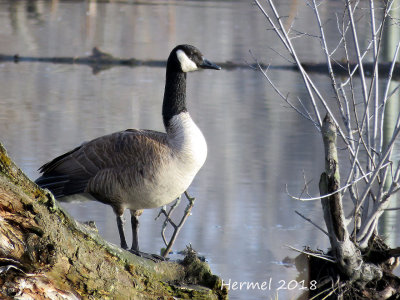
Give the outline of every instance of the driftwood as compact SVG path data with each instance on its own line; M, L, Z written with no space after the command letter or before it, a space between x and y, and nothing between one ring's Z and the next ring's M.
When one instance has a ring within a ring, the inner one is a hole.
M373 280L379 280L382 276L382 272L381 268L374 264L364 262L360 251L351 240L346 226L342 200L340 192L334 193L340 186L339 164L337 152L336 137L336 128L328 114L327 114L323 121L323 125L321 131L325 149L325 171L321 175L319 186L321 196L335 193L332 195L321 199L325 220L332 249L333 255L336 259L341 273L355 281L362 283L367 283Z
M307 248L295 260L301 278L309 278L309 291L300 296L299 300L312 299L341 299L345 300L356 299L398 299L390 297L400 294L400 278L394 275L393 271L399 264L400 248L390 249L379 236L375 236L371 239L368 249L363 249L354 243L353 236L349 234L344 213L342 194L338 190L340 181L339 164L336 141L337 135L337 130L328 114L322 122L321 132L325 149L325 171L321 175L319 185L324 218L327 229L327 234L330 240L331 248L327 254Z
M211 273L207 263L200 261L191 249L182 262L156 262L136 256L104 241L92 227L77 222L58 206L57 202L51 194L41 189L26 177L23 173L12 161L0 143L0 299L12 299L30 296L34 299L164 299L181 298L204 299L227 299L227 289L221 289L221 279Z

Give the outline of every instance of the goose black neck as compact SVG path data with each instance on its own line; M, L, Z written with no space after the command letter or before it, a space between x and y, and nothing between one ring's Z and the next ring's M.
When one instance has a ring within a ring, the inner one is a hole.
M167 67L166 76L166 80L162 111L164 126L168 129L170 121L172 117L181 113L187 111L186 106L186 73L179 70L172 70Z

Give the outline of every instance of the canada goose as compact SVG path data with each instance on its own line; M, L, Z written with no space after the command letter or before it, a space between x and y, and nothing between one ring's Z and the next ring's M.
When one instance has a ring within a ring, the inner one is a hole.
M35 181L40 187L49 189L57 198L75 194L86 193L103 203L111 205L116 215L121 244L121 248L128 249L123 228L123 213L125 209L129 209L131 213L131 221L133 236L131 251L139 254L138 237L138 218L144 209L160 207L173 201L186 191L197 173L204 163L207 155L207 146L203 134L190 117L186 107L186 73L200 69L211 69L220 70L221 68L205 59L198 49L190 45L179 45L172 50L167 61L165 90L162 108L162 115L166 133L149 130L130 129L106 135L84 143L80 146L62 155L43 165L39 170L43 175Z

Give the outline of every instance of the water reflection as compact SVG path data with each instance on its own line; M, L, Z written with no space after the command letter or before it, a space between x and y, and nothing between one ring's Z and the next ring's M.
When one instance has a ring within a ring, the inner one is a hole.
M202 130L208 142L209 154L207 161L189 190L197 199L192 215L183 229L174 249L181 250L189 243L209 260L213 270L225 280L262 282L274 278L273 290L267 291L238 291L230 293L232 299L252 299L267 298L275 294L277 281L296 279L297 272L293 267L285 268L279 263L286 256L296 256L284 245L289 244L297 248L309 245L314 248L327 249L328 241L319 231L293 213L297 209L318 223L323 221L319 202L304 203L290 200L285 191L285 183L293 195L303 190L303 172L316 188L323 163L322 143L314 128L285 106L260 74L249 69L238 69L233 71L201 72L188 75L188 106L193 118ZM176 44L189 43L197 46L213 61L240 61L251 60L248 50L267 63L288 64L285 60L276 56L269 47L279 50L275 37L258 11L248 1L180 1L161 3L71 1L0 1L0 53L36 56L84 56L95 46L118 57L145 59L164 59ZM41 164L86 140L126 128L148 128L163 130L161 115L165 70L161 68L114 68L94 76L87 66L32 63L0 63L0 136L10 155L31 179L38 176L37 169ZM67 210L78 220L94 220L103 236L117 245L119 241L113 212L110 207L94 202L66 205ZM161 221L153 222L158 210L148 210L142 216L140 234L141 246L144 251L155 252L163 245L160 234ZM300 97L306 97L302 82L296 72L275 70L270 75L279 88ZM295 20L303 28L308 27L310 13L298 1L279 1L278 8L305 16ZM309 37L300 48L302 57L323 61L323 57L316 53L320 42ZM315 80L329 92L329 83L325 77L315 75ZM279 297L286 300L295 295L296 291L280 291ZM334 10L337 1L331 1L329 8ZM323 14L332 14L332 10L325 10ZM317 190L310 190L310 194L317 194Z

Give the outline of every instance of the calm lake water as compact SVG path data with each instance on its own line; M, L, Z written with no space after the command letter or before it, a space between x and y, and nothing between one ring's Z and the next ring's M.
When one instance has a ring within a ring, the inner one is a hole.
M188 75L188 107L192 116L205 135L209 149L208 159L188 191L198 200L173 249L177 253L189 244L208 260L214 273L220 275L225 282L272 282L270 290L230 290L230 299L269 299L278 294L280 299L294 299L300 290L277 290L280 281L296 280L298 273L294 266L281 263L286 256L297 256L287 245L300 249L304 246L325 250L329 245L325 235L295 214L295 209L319 224L323 224L320 202L301 202L293 200L287 195L285 184L291 194L300 195L304 186L304 175L309 183L309 194L318 195L317 185L323 168L323 147L321 139L315 128L285 105L262 76L249 68L198 72ZM121 58L165 60L174 46L183 43L195 44L212 62L253 62L249 50L262 61L276 65L288 64L276 52L282 49L275 35L269 30L265 19L250 1L113 1L109 2L77 1L0 1L0 54L42 57L66 56L71 57L88 55L94 46ZM145 128L164 131L161 116L165 69L156 67L116 67L94 74L89 66L26 62L0 62L0 139L13 159L31 179L39 177L37 170L42 164L89 139L126 128ZM112 243L120 244L112 208L96 202L64 204L68 212L79 221L95 220L101 236ZM140 245L143 251L156 253L164 246L160 235L162 220L153 221L159 212L155 209L145 211L141 218ZM269 72L276 85L284 91L302 98L307 98L301 80L296 72L274 69ZM313 14L304 6L304 1L279 1L278 9L288 16L288 22L297 16L296 24L313 32L317 29L308 27ZM298 40L301 57L311 61L323 62L318 40L306 37ZM342 1L329 1L320 13L327 19ZM325 76L313 75L324 93L329 94L330 83ZM398 224L394 216L387 231L389 235ZM334 37L336 33L336 21L330 21L332 29L327 35ZM392 233L390 237L393 244L399 244L399 235Z

